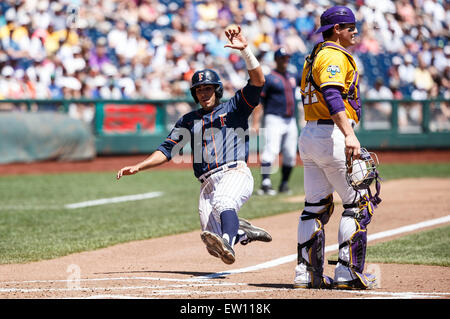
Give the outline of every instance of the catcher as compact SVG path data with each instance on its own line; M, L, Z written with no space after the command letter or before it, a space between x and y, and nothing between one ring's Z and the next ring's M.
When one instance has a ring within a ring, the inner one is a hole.
M378 176L375 161L367 151L361 147L353 128L359 121L361 109L359 94L359 77L356 63L347 48L355 44L355 37L358 32L354 14L348 7L336 6L325 11L320 18L321 27L315 33L322 33L324 41L317 44L306 59L302 73L301 90L305 115L307 122L301 133L299 141L299 152L304 165L305 208L300 217L298 225L298 264L295 269L294 288L318 288L365 289L374 286L376 278L372 275L364 273L365 258L367 241L367 227L371 220L374 208L380 202ZM340 222L338 235L339 247L339 258L335 271L334 280L323 274L325 238L325 226L334 210L333 195L335 190L342 200L344 210ZM371 195L369 186L376 179L377 194Z
M238 213L243 204L249 199L253 191L253 178L247 164L249 150L248 117L259 103L261 91L265 81L259 62L251 51L246 39L242 34L239 25L226 28L225 34L229 42L225 47L240 51L248 70L249 80L246 86L240 90L227 102L220 103L223 92L223 85L218 74L214 70L207 69L196 71L192 77L191 93L196 103L200 104L202 108L186 114L179 119L165 141L146 159L138 164L120 169L117 174L117 180L124 175L131 175L143 170L158 166L168 161L186 144L190 142L194 174L201 184L199 203L199 212L202 231L201 238L210 254L228 264L235 263L234 245L239 242L245 244L255 240L268 242L273 239L265 230L254 226L247 221L238 218Z

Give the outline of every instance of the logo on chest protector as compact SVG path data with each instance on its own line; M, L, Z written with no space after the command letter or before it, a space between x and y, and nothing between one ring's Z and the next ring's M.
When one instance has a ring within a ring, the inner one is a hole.
M331 73L330 78L335 76L336 74L341 72L339 66L335 65L332 65L328 66L328 67L326 71L330 73Z

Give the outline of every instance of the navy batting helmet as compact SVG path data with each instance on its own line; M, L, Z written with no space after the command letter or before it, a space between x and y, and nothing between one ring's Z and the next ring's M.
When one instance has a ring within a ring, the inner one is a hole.
M290 57L291 56L284 47L282 47L278 49L274 54L274 58L275 60L281 57L285 57L286 56Z
M195 92L195 88L200 85L204 85L211 84L216 86L215 93L217 99L220 99L223 95L223 85L218 74L214 71L210 69L200 70L195 72L191 79L192 84L190 90L191 90L191 94L197 104L199 101Z

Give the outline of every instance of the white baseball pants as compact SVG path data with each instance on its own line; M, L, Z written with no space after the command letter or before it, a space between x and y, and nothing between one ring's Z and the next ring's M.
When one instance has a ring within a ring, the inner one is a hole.
M366 193L362 190L360 194L347 184L346 177L345 137L336 125L318 125L316 121L308 121L302 130L299 140L299 150L302 161L304 165L304 180L305 202L316 203L336 191L341 199L343 204L349 204L359 201L360 197ZM303 243L307 241L323 226L316 219L303 221L299 218L298 231L298 243ZM340 244L345 241L349 240L356 230L356 225L353 218L342 216L340 221L338 237ZM336 270L335 280L344 281L354 279L350 270L346 267L339 265ZM310 275L305 266L301 264L296 267L296 277L306 282L310 281ZM322 210L325 206L308 206L307 210L313 213ZM348 253L348 248L340 249L340 256Z
M283 165L291 167L295 166L296 162L298 131L295 118L285 118L271 114L267 114L264 119L264 130L265 142L261 158L261 162L272 163L281 151L283 155Z
M238 213L240 209L250 197L253 191L254 183L253 177L250 170L247 166L245 162L241 161L230 163L223 165L228 167L228 165L237 163L236 167L230 169L226 168L211 175L202 182L200 191L199 206L199 211L200 223L203 231L209 231L222 236L220 214L226 210L233 209ZM198 179L203 180L202 176Z

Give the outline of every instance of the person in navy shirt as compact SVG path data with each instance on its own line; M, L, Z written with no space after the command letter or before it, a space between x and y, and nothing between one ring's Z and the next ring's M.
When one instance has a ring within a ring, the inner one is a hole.
M158 166L170 160L186 145L190 142L194 174L201 183L199 206L200 221L202 228L201 238L210 254L231 265L235 260L234 244L239 242L245 244L253 240L270 241L271 237L265 230L254 226L247 221L238 217L238 211L251 196L253 189L253 177L246 164L249 150L248 119L253 110L259 103L261 91L265 83L265 79L258 61L250 50L246 38L242 35L240 26L232 26L224 31L230 43L224 46L240 51L248 69L249 81L245 87L237 91L231 99L221 104L220 98L223 94L223 85L218 74L214 70L206 69L195 72L192 78L191 93L196 103L200 104L201 108L187 113L178 120L166 139L147 159L135 165L122 168L117 174L117 180L124 175L131 175L143 170Z
M272 186L272 182L270 176L273 172L276 165L274 163L280 153L283 155L281 177L281 182L278 189L280 193L289 193L288 181L291 175L292 170L296 163L298 131L296 119L296 109L295 90L300 82L300 78L287 70L290 59L290 55L285 48L281 47L274 54L276 66L266 77L266 83L262 92L261 97L264 116L264 129L263 133L265 141L261 157L261 166L262 180L261 187L258 191L258 195L275 195L276 193ZM254 114L253 127L258 133L262 110L259 106Z

